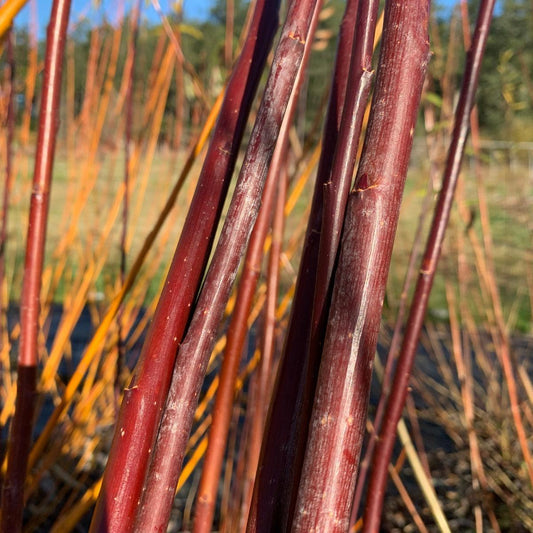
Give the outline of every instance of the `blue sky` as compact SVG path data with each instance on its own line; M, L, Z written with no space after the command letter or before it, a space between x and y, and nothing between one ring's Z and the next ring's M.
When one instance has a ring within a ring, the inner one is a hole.
M71 22L75 22L83 18L88 14L92 16L102 16L103 13L109 20L113 21L117 15L117 9L118 1L108 0L104 0L97 2L94 0L72 0L71 17ZM187 18L200 20L205 19L208 15L212 0L184 0L183 5L184 9L184 13ZM52 0L33 0L37 8L37 14L40 34L44 33L50 15ZM27 25L31 17L32 0L25 6L14 21L18 25ZM142 0L143 16L153 21L157 21L158 15L152 5L150 0ZM174 0L159 0L162 10L166 13L171 12ZM124 0L123 5L129 10L133 2L130 0ZM101 6L96 8L97 3Z
M98 2L94 0L72 0L71 24L84 18L89 14L97 20L105 14L107 20L114 21L117 16L117 5L121 2L110 0L102 0ZM15 21L17 25L27 25L30 19L31 5L32 1L37 7L37 14L40 38L44 35L52 4L51 0L30 0L17 17ZM184 14L187 19L203 20L208 16L213 0L183 0ZM151 21L157 22L159 17L150 0L142 0L143 17ZM159 0L162 10L167 13L172 11L172 6L175 0ZM444 7L450 7L456 4L459 0L436 0ZM123 4L127 10L133 4L132 0L123 0ZM96 7L97 3L101 7Z
M117 18L117 9L118 1L108 0L104 0L97 2L94 0L72 0L71 15L71 24L75 23L89 15L97 19L105 15L108 20L113 21ZM213 0L184 0L183 4L185 17L189 19L204 20L209 14L209 10ZM52 0L33 0L37 10L37 21L39 28L39 34L41 37L45 34L46 26L48 22L52 4ZM22 26L28 25L31 18L32 0L30 0L26 6L20 11L15 20L15 25ZM157 22L159 17L150 0L141 0L143 17L151 21ZM162 10L166 13L171 13L174 0L159 0ZM123 5L128 11L133 3L131 0L124 0ZM99 7L96 6L98 2Z

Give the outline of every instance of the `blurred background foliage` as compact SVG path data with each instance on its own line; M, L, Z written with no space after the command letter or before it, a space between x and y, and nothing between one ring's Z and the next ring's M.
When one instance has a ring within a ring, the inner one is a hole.
M517 141L530 140L533 136L533 3L528 0L504 0L498 4L487 47L477 99L480 123L484 137ZM197 73L211 100L218 94L230 65L224 65L226 1L215 0L206 21L185 20L178 5L168 18L179 37L184 55ZM297 121L299 133L307 132L318 137L321 128L313 128L313 110L318 109L324 100L335 55L337 30L345 3L340 0L331 0L321 19L302 97L302 103ZM434 2L431 35L433 56L430 67L434 81L444 79L444 70L450 62L458 85L464 62L464 54L458 9ZM148 72L159 42L164 33L160 24L144 16L141 23L135 71L136 99L140 100L147 90ZM91 37L95 27L88 18L76 22L70 33L75 69L75 113L79 112L83 99ZM30 54L31 38L28 27L15 27L17 109L19 119L24 107L24 88ZM173 117L176 111L176 79L172 80L166 105L164 125L160 133L160 142L171 142ZM234 20L234 52L238 47L238 38L245 23L248 1L236 0ZM185 118L193 122L196 95L190 84L185 84ZM123 38L114 83L118 92L127 53L127 38ZM113 25L104 19L97 29L101 41L111 40ZM478 2L469 2L470 20L475 20ZM38 56L41 61L45 45L43 40L38 43ZM442 89L437 81L433 89L436 97L440 96ZM38 76L36 95L40 94L41 75ZM456 37L448 46L450 33L455 31ZM33 101L36 118L40 103ZM123 32L128 32L129 24L125 24ZM141 126L137 121L137 135ZM184 123L185 131L192 131ZM145 9L154 10L149 4ZM101 57L100 62L106 61L106 57Z

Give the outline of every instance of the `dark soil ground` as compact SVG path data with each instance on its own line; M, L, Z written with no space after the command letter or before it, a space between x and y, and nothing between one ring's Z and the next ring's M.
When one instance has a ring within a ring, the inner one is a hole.
M450 387L443 378L440 367L430 349L426 331L417 356L413 382L413 395L417 409L421 436L435 489L453 532L476 531L475 506L481 506L485 531L494 531L485 510L493 510L503 531L514 532L533 531L533 493L523 472L516 440L505 448L498 440L500 436L494 433L495 428L512 433L512 426L509 422L510 415L506 414L504 420L499 420L500 413L480 412L477 417L476 428L489 485L486 491L473 488L468 439L459 402L446 392ZM393 484L389 482L382 524L382 532L408 532L418 530L402 499ZM429 532L438 531L422 493L406 460L401 470L401 478ZM72 337L73 363L79 358L93 331L90 312L84 311ZM183 508L191 498L191 492L197 480L193 480L179 493L171 531L187 531L188 524L183 522ZM533 352L533 337L515 335L512 340L513 356L517 363L528 363ZM437 335L443 357L453 371L453 361L449 351L450 331L443 325L431 329L433 336ZM30 512L37 512L44 499L52 497L55 489L53 476L44 476L40 503L33 498L28 507ZM386 354L390 329L383 328L378 351L382 359ZM379 398L379 385L375 375L371 393L370 414L374 411ZM61 307L55 306L49 324L51 340L61 314ZM36 428L37 433L47 418L53 406L45 404ZM474 362L473 371L481 390L485 377ZM59 370L66 378L73 370L65 364ZM140 343L129 356L131 365L138 354ZM83 531L87 530L89 517L76 530ZM486 334L482 339L490 349L490 339ZM10 313L11 320L15 318L18 309L13 308ZM528 364L528 373L533 376L533 365ZM103 469L105 457L96 462ZM49 524L38 531L48 531ZM397 458L400 453L399 445L395 453ZM5 429L1 441L7 437ZM459 381L453 372L457 387ZM434 406L443 406L441 412ZM94 472L94 479L101 472ZM493 353L496 373L496 357Z

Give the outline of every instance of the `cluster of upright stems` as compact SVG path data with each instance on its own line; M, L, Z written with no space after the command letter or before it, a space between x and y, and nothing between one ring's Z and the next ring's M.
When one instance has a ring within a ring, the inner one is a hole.
M428 35L429 1L386 2L379 58L373 62L379 2L375 0L348 0L340 29L314 192L292 307L277 372L274 376L272 330L266 319L261 342L261 359L253 384L253 420L248 433L250 484L243 496L243 526L247 531L346 532L358 514L352 512L361 451L365 437L371 375L396 228L430 50ZM207 365L235 280L239 278L236 303L227 329L227 342L196 506L194 531L212 530L218 488L231 419L235 384L266 238L271 223L273 228L265 317L274 315L285 196L288 135L322 6L321 0L290 1L231 200L216 246L212 249L252 104L278 27L279 1L256 0L241 54L234 65L198 182L164 287L131 382L125 387L112 445L90 531L166 531ZM49 193L59 101L62 58L70 1L55 0L48 36L38 150L24 284L16 414L13 423L2 500L2 532L22 521L23 491L30 444L32 407L37 369L37 319ZM382 424L374 427L377 435L363 520L363 531L378 531L389 462L407 391L408 380L453 197L494 1L483 0L466 67L445 174L398 362ZM129 289L124 258L121 279ZM370 113L365 129L365 111L372 93Z

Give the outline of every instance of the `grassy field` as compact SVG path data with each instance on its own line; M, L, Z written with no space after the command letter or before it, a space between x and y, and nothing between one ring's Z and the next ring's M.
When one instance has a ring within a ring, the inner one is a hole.
M533 181L530 168L523 164L511 167L503 162L494 161L484 167L483 178L489 212L494 250L494 268L509 329L526 333L531 331L532 235L531 198L533 194ZM123 151L119 148L97 152L97 173L84 205L76 215L77 220L74 228L70 228L72 217L68 209L73 199L83 191L84 161L73 156L67 157L66 148L60 146L55 165L47 243L47 263L51 266L67 231L75 231L75 240L68 252L68 267L75 273L86 256L94 254L102 233L103 223L123 178L124 166ZM131 189L130 202L132 213L128 227L128 258L134 258L155 221L182 167L185 155L175 153L165 146L156 150L152 163L140 166L138 183ZM423 139L418 139L414 153L403 201L388 286L385 318L394 318L421 208L426 194L429 171ZM432 293L429 318L434 320L447 319L447 305L444 292L444 280L456 281L457 234L472 228L478 239L482 239L481 223L478 212L478 200L475 176L466 163L463 175L462 201L469 211L471 219L466 224L456 212L449 229L443 257ZM17 178L13 187L7 258L10 300L18 302L22 278L22 267L32 171L32 155L29 149L17 156ZM147 299L151 299L157 292L166 269L170 262L195 185L200 168L199 162L193 170L165 228L163 241L158 246L161 263L150 283ZM121 222L118 216L106 241L106 262L92 289L94 293L105 294L114 286L119 275ZM303 232L302 222L309 206L313 183L311 177L288 218L286 234L294 238L293 229ZM281 277L286 290L293 282L297 269L299 249L285 262ZM473 250L465 250L470 267L475 270ZM61 303L65 293L61 288L52 296L56 303ZM436 195L438 183L432 187L432 200ZM424 227L426 231L430 221L429 214ZM483 320L483 316L474 310L474 315Z

